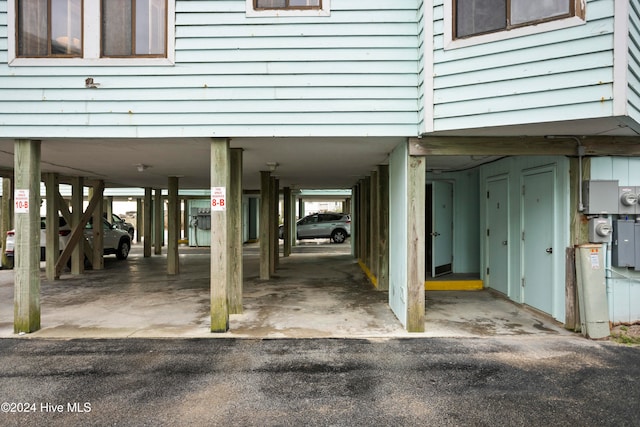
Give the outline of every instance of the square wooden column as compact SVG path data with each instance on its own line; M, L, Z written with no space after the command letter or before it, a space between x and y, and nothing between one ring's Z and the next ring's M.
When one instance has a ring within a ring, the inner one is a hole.
M268 280L271 275L270 264L271 266L271 254L272 248L270 236L271 234L271 190L271 179L269 171L261 171L260 209L259 228L260 256L260 279L264 280Z
M143 243L143 257L151 257L151 248L153 239L152 236L152 189L148 187L145 188L145 192L143 204L143 210L142 214L143 218L142 223L143 231L142 229ZM138 212L136 216L140 216L140 212Z
M270 273L274 275L279 264L279 244L278 229L279 197L279 180L272 176L271 179L271 206L272 210L271 214L270 231L271 244L272 246L270 262Z
M168 177L168 233L167 256L167 275L175 275L179 273L179 257L178 252L179 224L180 220L179 211L179 204L180 202L178 197L179 181L179 177Z
M93 230L93 239L92 268L95 270L100 270L104 269L104 232L103 225L104 199L103 194L104 182L100 182L99 185L95 185L90 188L90 200L95 200L96 206L92 214L92 220L94 225ZM107 215L107 221L111 224L112 217Z
M407 284L408 289L407 314L407 323L406 327L408 332L423 332L425 328L425 242L426 238L425 233L426 175L426 157L409 156L408 162L407 211L407 253L408 261Z
M14 313L14 333L29 333L40 329L41 316L40 293L40 177L41 142L21 139L14 142L15 200L14 222L16 231L15 238Z
M230 261L229 241L228 212L226 204L226 193L230 187L230 162L229 143L228 139L213 139L211 143L211 245L210 285L211 297L211 332L226 332L229 328L229 314L227 290L229 281Z
M228 297L230 314L240 314L243 310L242 306L243 274L242 264L243 250L242 215L242 196L243 150L238 148L230 149L230 188L227 197L229 236L230 270L229 289L229 296Z
M60 249L59 244L59 227L57 197L59 186L59 178L58 174L52 173L43 174L45 183L46 193L46 239L45 248L46 266L45 270L47 280L54 280L60 278L56 273L56 262L59 256Z
M379 228L378 239L378 269L377 276L378 290L388 290L389 288L389 195L389 165L380 165L378 168L378 224Z
M71 179L72 185L72 195L71 199L72 213L71 217L73 222L71 224L74 234L78 228L82 228L85 226L80 224L83 213L84 189L84 181L83 177L74 177ZM84 234L74 246L71 255L71 273L75 275L83 274L84 270L84 259L85 255L84 250Z
M292 208L292 195L290 187L284 187L283 191L284 207L284 214L283 235L284 239L283 254L284 257L288 257L291 253L291 239L291 227L293 211Z
M370 183L370 192L369 196L370 202L370 211L369 232L370 248L368 260L368 264L371 272L376 278L375 285L377 287L378 266L379 256L379 214L378 191L378 187L379 183L378 178L378 171L376 170L371 172Z
M162 189L155 189L154 206L153 211L154 221L154 255L162 255L162 247L164 239L164 206L162 196Z

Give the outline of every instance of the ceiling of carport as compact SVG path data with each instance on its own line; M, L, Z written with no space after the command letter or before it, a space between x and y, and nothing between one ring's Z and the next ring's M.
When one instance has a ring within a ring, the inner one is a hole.
M168 176L180 176L180 187L186 189L206 189L210 187L210 138L186 138L145 139L140 138L124 139L99 138L93 139L42 139L42 172L55 172L64 177L76 176L104 180L108 187L137 187L166 188ZM231 138L231 148L243 148L243 187L248 190L260 189L260 171L269 170L268 162L279 164L273 174L279 178L281 187L287 186L299 189L349 189L360 179L369 175L379 164L387 164L389 155L394 148L407 139L400 137L324 137L305 137L275 138ZM455 132L459 136L588 135L637 135L633 130L615 118L606 118L565 122L541 123L527 125L474 129ZM427 171L445 171L469 169L497 158L478 156L432 156L427 158ZM0 168L10 172L14 165L14 139L0 139ZM449 132L440 132L432 135L455 136ZM139 163L148 167L142 172L137 171Z
M180 176L180 187L187 189L205 189L210 187L210 138L173 138L169 139L42 139L41 150L41 172L56 172L62 177L81 176L88 180L103 179L108 187L139 187L166 188L168 176ZM231 140L231 148L243 148L243 185L245 189L260 189L260 171L269 170L268 163L278 163L277 167L272 174L279 178L281 187L313 189L331 189L350 188L361 178L368 175L378 164L387 164L389 152L404 138L240 138ZM0 140L0 168L9 171L14 167L14 140ZM137 165L145 165L145 169L139 173Z

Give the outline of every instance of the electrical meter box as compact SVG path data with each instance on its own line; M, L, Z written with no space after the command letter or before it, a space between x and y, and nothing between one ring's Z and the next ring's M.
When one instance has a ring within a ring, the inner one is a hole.
M589 242L594 243L607 243L611 241L612 229L609 219L605 218L593 218L588 221L589 237Z
M630 267L637 266L636 258L637 253L636 249L637 245L638 229L635 222L630 220L618 220L614 222L614 229L612 245L612 258L611 262L614 267Z
M634 215L639 212L638 207L639 187L627 186L622 186L618 188L619 197L619 201L618 214L625 215Z
M636 271L640 271L640 222L636 222L635 225L635 266L634 270Z
M589 214L617 214L619 203L618 180L591 180L583 182L583 203L585 207L584 213Z

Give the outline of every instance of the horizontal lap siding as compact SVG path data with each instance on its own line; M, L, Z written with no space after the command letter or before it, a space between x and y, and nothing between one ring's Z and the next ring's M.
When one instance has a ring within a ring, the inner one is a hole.
M377 0L369 1L333 0L330 17L290 17L246 18L244 0L192 0L176 2L176 66L112 67L90 66L58 67L7 67L6 1L0 0L0 137L109 136L116 137L153 136L412 136L418 133L418 0ZM84 88L84 79L89 76L101 85L96 89Z
M519 124L611 116L613 105L613 0L593 0L587 2L587 21L586 25L454 49L444 49L444 3L437 0L434 14L434 126L436 131Z
M628 115L637 122L640 122L640 6L637 1L630 1L629 34L629 54L628 58L629 64L629 70L628 77L629 81L628 100Z

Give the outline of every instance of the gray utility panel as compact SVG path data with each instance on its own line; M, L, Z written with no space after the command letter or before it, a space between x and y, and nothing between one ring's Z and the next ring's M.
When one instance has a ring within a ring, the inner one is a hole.
M619 204L619 192L617 180L592 180L583 182L583 202L586 214L614 214L618 212Z
M615 267L630 267L639 266L637 259L639 255L637 246L637 236L640 229L640 223L636 224L633 220L618 220L614 222L614 227L612 247L612 265Z
M619 196L619 201L618 214L623 215L631 215L640 214L640 209L638 205L638 199L640 192L640 187L628 186L622 186L618 188Z

